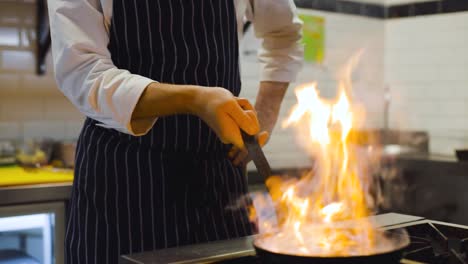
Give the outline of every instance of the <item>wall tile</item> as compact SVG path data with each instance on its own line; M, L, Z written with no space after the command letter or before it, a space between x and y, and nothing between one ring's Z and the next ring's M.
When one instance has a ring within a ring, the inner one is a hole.
M46 120L66 120L71 121L78 120L82 120L83 116L63 95L59 97L45 99L44 118Z
M35 75L34 73L29 73L31 74L23 74L22 77L22 81L21 85L23 90L27 92L38 93L50 93L61 94L61 93L58 89L54 78L53 77L48 75L42 76Z
M22 135L20 127L20 123L16 122L0 122L0 139L20 139Z
M26 139L50 139L61 140L65 138L65 121L33 121L29 122L23 122L23 137Z
M65 139L70 140L74 140L78 139L80 133L83 126L84 119L84 117L82 121L79 121L65 122Z
M406 128L427 130L430 134L431 152L452 155L454 148L466 145L468 136L468 101L464 98L468 98L468 48L468 35L466 31L468 24L468 13L459 13L391 20L386 22L385 63L385 83L391 86L393 102L391 114L393 128ZM460 131L461 136L453 137L454 131Z
M0 107L2 111L1 121L26 121L43 120L45 107L44 102L41 98L29 98L7 97L2 97L0 100Z
M20 42L18 31L16 28L10 27L0 27L0 37L1 35L0 42L0 46L19 46Z
M2 50L2 65L3 69L29 72L34 72L35 66L35 57L34 52L30 51L12 50Z
M20 76L17 74L2 74L0 70L0 94L6 94L17 91L20 89Z

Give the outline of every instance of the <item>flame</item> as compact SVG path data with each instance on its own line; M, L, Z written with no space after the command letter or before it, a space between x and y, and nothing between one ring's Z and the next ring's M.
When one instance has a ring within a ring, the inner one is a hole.
M273 201L276 215L274 224L272 218L260 219L260 230L267 235L257 239L262 246L272 251L303 255L333 256L366 255L387 250L394 245L384 239L382 234L368 218L371 211L366 179L370 176L358 161L357 152L349 137L351 130L363 120L364 114L350 101L351 81L351 68L358 63L354 57L344 71L345 75L339 83L339 91L336 100L328 100L321 98L317 89L317 83L306 84L296 89L297 104L293 108L288 118L284 121L283 127L296 127L301 140L306 148L315 159L315 168L299 179L292 178L285 180L278 176L269 178L266 183Z

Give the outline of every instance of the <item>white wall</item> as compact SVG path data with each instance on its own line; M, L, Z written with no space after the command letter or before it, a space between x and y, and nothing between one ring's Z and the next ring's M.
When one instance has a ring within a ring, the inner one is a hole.
M455 148L468 148L468 12L457 13L388 20L385 26L386 31L385 54L385 83L389 85L392 92L392 103L390 116L392 128L427 130L430 134L430 150L434 153L453 155Z
M83 118L81 114L67 101L57 88L52 74L51 55L47 56L47 75L39 77L35 73L35 1L0 1L0 139L5 138L9 139L38 138L50 137L60 139L72 139L77 137Z
M366 125L370 127L382 127L383 97L383 72L384 24L382 20L325 12L306 10L300 12L325 17L325 57L323 65L315 65L307 64L299 75L297 82L291 85L282 106L282 111L278 123L285 119L291 108L296 102L294 94L294 89L299 83L318 82L318 86L322 95L328 97L336 96L336 74L341 66L345 64L350 57L364 47L365 52L358 67L353 75L355 98L359 98L360 102L364 104L368 110L368 119ZM308 165L309 161L306 155L295 142L293 131L283 129L278 124L265 151L273 167L280 168ZM259 68L256 62L255 52L251 55L242 58L243 90L241 95L254 101L258 85ZM258 41L254 41L251 34L246 36L242 49L251 51L258 47Z

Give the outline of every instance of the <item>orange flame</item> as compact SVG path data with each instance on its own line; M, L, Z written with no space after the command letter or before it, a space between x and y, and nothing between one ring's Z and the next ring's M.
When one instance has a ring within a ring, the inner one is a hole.
M364 175L357 158L355 149L349 138L350 132L363 118L363 114L356 110L349 98L351 67L355 65L357 59L353 58L344 71L345 75L340 83L337 100L325 100L319 96L316 83L304 85L295 90L297 101L283 127L294 126L298 131L304 145L315 158L315 168L300 179L283 180L279 177L271 177L266 183L275 206L276 220L275 224L269 219L260 220L260 227L268 235L259 239L261 244L272 251L285 252L302 255L338 256L353 255L366 255L387 249L392 243L385 243L381 234L366 217L370 215L368 196L362 181L371 175Z

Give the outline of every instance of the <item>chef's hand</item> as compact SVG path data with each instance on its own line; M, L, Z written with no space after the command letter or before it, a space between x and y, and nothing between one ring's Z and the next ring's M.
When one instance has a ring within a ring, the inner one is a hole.
M263 146L267 143L277 121L279 115L280 107L289 84L287 83L277 82L261 81L256 100L255 109L258 115L258 118L262 132L258 136L259 145ZM247 150L234 146L228 154L229 157L236 166L248 164L249 160Z
M260 129L260 126L254 109L247 99L239 98L235 97L232 93L227 90L222 88L212 87L205 88L201 86L195 97L194 108L193 113L198 116L208 124L212 128L223 143L227 144L231 144L240 149L244 149L244 143L240 131L241 129L250 135L254 135L258 133Z

